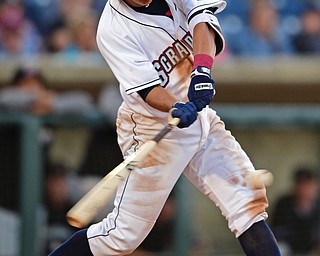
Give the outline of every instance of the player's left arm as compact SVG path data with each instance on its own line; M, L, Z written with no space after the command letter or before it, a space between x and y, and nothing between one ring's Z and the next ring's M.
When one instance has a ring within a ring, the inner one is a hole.
M209 105L213 98L215 89L214 86L214 81L211 76L211 71L215 54L216 56L216 45L215 38L216 36L215 31L210 28L205 21L197 24L194 28L193 35L193 47L194 59L193 70L191 74L191 80L190 85L188 91L188 97L191 102L194 102L197 108L197 111L201 111L205 106Z
M178 2L182 1L183 9L187 16L189 30L194 39L199 41L193 43L193 48L197 47L197 45L202 39L205 44L207 41L208 37L206 37L208 34L208 30L203 25L201 30L197 28L199 24L203 23L207 25L208 29L212 30L215 34L214 41L216 46L216 50L213 56L213 57L223 52L225 45L225 41L222 32L221 27L216 14L223 11L226 6L226 2L223 0L204 0L200 1L194 0L177 0ZM197 35L197 32L200 32L200 37ZM197 51L194 49L194 53Z
M195 8L189 14L188 20L189 24L189 28L193 37L193 47L194 61L193 70L191 76L191 81L188 92L188 96L189 100L195 103L198 111L200 111L211 102L215 92L214 81L211 76L212 67L215 56L222 52L224 48L224 39L222 35L219 23L214 14L219 8L216 6L208 6L206 10Z
M210 28L206 22L202 22L197 24L194 28L193 35L193 53L196 57L197 54L204 54L208 55L213 58L216 54L216 44L215 40L216 34L215 36L215 31Z

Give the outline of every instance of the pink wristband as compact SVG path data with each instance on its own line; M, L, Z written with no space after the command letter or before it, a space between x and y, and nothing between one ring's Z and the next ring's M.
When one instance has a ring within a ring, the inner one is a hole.
M209 56L211 55L203 54L197 54L194 56L194 60L193 69L197 68L199 66L205 66L209 68L210 69L211 69L214 61L213 57Z

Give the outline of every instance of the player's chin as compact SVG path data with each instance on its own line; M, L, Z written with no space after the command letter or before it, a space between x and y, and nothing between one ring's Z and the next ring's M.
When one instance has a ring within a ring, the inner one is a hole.
M139 0L139 4L141 7L148 6L150 3L151 5L152 0L141 0L140 2Z

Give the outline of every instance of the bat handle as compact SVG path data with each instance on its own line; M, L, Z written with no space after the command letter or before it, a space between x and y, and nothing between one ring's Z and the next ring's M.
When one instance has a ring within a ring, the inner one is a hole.
M176 126L179 124L180 120L179 118L175 118L171 116L171 113L169 113L168 122L166 126L151 140L155 141L157 143L170 131Z
M180 118L174 117L173 118L170 114L171 117L169 117L168 125L172 127L172 128L178 125L180 121Z

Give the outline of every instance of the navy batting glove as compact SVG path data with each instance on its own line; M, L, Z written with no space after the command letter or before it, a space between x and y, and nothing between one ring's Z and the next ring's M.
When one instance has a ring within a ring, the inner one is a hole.
M173 105L173 109L172 114L171 112L172 117L176 117L180 118L180 121L178 125L179 128L185 128L190 126L197 118L198 112L197 114L197 109L194 103L192 102L182 103L184 102L178 102Z
M204 66L199 66L191 72L191 80L188 92L188 95L189 101L193 102L196 106L197 107L197 111L201 111L202 109L208 105L209 105L213 98L214 94L214 80L211 78L210 69Z

